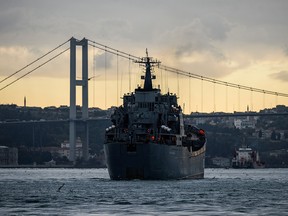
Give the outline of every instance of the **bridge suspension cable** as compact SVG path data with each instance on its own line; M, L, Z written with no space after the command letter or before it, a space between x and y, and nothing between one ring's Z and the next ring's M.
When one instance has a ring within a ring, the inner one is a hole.
M117 55L124 58L135 61L140 60L141 60L141 58L134 55L132 55L128 53L115 49L105 45L99 43L91 40L87 39L89 43L90 46L100 49L100 50L108 52L112 54Z
M166 66L162 64L159 67L160 69L177 74L177 78L179 74L180 75L181 75L189 77L203 81L209 82L214 84L222 85L228 87L236 88L240 90L244 90L266 94L284 97L288 97L288 93L283 93L267 90L251 87L247 86L219 80L196 74L182 70L167 66ZM94 41L87 39L90 43L89 45L99 49L110 53L130 60L136 61L141 59L141 58L119 50L110 47Z
M220 85L236 88L249 91L262 93L272 95L280 96L284 97L288 97L288 94L286 93L275 92L273 91L256 88L237 84L223 81L207 77L199 75L185 71L177 69L163 65L160 65L159 68L173 73L178 74L196 79L197 79L208 82L213 83Z
M8 79L17 74L28 67L40 60L56 50L63 46L70 41L70 39L68 40L63 43L59 45L53 49L49 51L45 54L33 61L27 65L18 70L7 77L1 80L0 83L1 83Z
M177 78L179 74L180 75L190 77L196 79L201 80L201 84L204 81L216 84L239 89L255 92L272 95L284 97L288 97L288 94L261 89L233 83L223 81L192 73L182 70L167 66L163 65L160 65L159 68L166 71L177 74ZM120 57L128 59L130 61L137 61L141 60L141 58L119 50L113 48L89 39L88 40L88 45L93 47L104 51ZM70 39L51 50L45 54L24 67L18 70L12 74L0 81L1 83L15 75L30 66L48 55L63 46L70 41ZM45 62L21 76L0 89L1 91L19 80L33 72L46 64L56 58L71 48L68 48L51 58ZM203 106L203 101L200 105ZM202 92L203 95L203 89ZM167 78L168 80L168 75Z
M13 81L1 88L0 87L0 91L4 90L4 89L18 81L26 76L30 74L36 70L40 68L46 64L53 60L64 53L70 49L70 47L68 48L63 51L62 51L48 60L43 63L39 65L33 69L29 71ZM30 66L32 64L31 62Z

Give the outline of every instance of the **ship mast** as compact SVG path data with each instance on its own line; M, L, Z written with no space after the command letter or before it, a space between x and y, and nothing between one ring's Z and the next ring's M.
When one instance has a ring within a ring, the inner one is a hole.
M152 79L154 79L157 77L154 75L152 76L151 70L154 65L158 65L158 67L161 62L160 62L156 60L154 61L151 56L150 58L148 55L148 51L146 47L146 57L144 57L139 61L135 61L135 62L140 64L145 65L145 76L141 76L141 79L144 79L144 86L143 90L148 91L149 91L153 90L152 83Z

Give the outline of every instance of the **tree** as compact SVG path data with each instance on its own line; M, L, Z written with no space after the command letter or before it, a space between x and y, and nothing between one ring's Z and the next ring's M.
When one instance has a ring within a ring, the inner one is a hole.
M276 133L274 129L271 134L271 140L276 140Z
M262 130L259 130L258 135L259 138L261 139L263 135L263 134Z

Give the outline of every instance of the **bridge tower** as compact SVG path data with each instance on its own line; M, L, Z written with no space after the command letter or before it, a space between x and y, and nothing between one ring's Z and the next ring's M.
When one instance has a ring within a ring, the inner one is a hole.
M79 41L72 37L70 40L70 97L69 128L69 139L70 147L69 160L75 164L76 160L76 121L78 121L76 114L76 86L82 86L82 117L81 119L85 126L85 132L86 136L83 145L83 158L86 162L88 159L89 133L88 126L88 67L88 40L84 38ZM82 46L82 79L76 79L76 46Z

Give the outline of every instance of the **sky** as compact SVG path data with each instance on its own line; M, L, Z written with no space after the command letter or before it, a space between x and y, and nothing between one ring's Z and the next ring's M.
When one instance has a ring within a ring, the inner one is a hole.
M86 38L139 57L144 56L147 47L150 56L159 59L162 64L223 81L288 94L288 1L284 0L205 0L145 0L115 0L103 1L97 0L75 1L68 0L54 1L24 0L26 1L0 0L0 81L12 74L72 37L79 39ZM185 108L184 112L220 112L244 111L248 108L256 111L281 104L288 105L288 98L242 91L183 77L155 68L157 79L154 84L161 87L163 93L172 92L179 96L179 104ZM27 106L52 106L69 105L69 51L0 92L0 104L16 104L22 107L26 96ZM89 107L109 108L110 106L121 105L121 95L133 90L141 82L139 78L143 70L136 64L89 46L89 87ZM39 63L27 68L11 78L0 83L1 88L39 65ZM81 50L77 48L77 77L81 72ZM81 88L77 87L77 104L81 104ZM68 42L58 52L70 47Z

